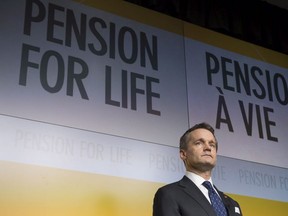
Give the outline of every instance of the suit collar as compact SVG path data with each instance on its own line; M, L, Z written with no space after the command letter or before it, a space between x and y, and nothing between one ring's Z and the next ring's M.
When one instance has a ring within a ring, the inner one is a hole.
M185 176L180 180L178 185L183 188L184 191L201 206L202 206L209 216L216 215L213 208L209 202L197 186L186 176Z

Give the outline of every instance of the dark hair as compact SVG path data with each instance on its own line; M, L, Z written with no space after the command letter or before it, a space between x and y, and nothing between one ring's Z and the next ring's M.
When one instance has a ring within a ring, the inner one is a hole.
M214 133L214 128L209 124L205 122L201 122L203 123L196 124L185 132L182 136L181 136L179 145L180 149L187 149L188 139L187 141L189 133L197 129L205 129L211 132L213 135L216 141L216 150L218 150L218 143L216 137Z

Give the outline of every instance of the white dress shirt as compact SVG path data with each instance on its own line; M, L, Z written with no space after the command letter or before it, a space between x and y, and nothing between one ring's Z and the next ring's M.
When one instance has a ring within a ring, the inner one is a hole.
M197 186L207 199L210 203L211 203L208 193L208 189L204 186L201 184L205 181L206 181L204 178L194 173L188 171L187 170L185 175ZM213 187L213 188L218 195L219 197L219 195L216 189L215 190L211 177L208 181L210 182Z

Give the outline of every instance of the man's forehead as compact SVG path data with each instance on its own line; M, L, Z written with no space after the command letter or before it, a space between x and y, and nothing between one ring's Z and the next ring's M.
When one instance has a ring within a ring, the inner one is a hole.
M196 129L190 132L189 135L190 138L196 138L200 139L198 138L211 139L215 139L214 135L208 130L204 128L199 128L197 129Z

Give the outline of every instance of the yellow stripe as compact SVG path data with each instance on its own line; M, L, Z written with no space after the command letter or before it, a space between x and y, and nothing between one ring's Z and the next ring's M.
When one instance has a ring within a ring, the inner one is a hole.
M185 23L185 37L194 39L210 45L218 47L229 51L238 53L242 55L248 56L255 59L288 68L288 56L278 52L274 51L237 39L221 34L215 32L189 23Z
M152 215L152 206L154 194L162 184L142 181L102 175L78 172L44 167L5 162L0 162L0 171L1 175L0 182L0 216L7 216L87 216L147 216ZM287 214L288 210L288 203L248 197L236 195L230 195L240 203L245 216L256 216L254 215L269 216L274 215L281 216Z
M237 200L241 207L243 215L248 216L259 216L257 215L265 216L269 216L273 215L278 216L287 216L288 208L288 203L286 202L282 202L276 201L257 198L255 198L244 196L228 194L234 199Z
M162 14L146 8L121 0L104 0L106 1L100 0L73 0L76 2L84 4L88 6L96 8L119 16L139 22L145 24L162 29L167 31L172 32L183 35L183 27L184 23L180 20L167 15Z
M0 182L0 215L3 216L62 216L115 216L147 216L151 214L152 197L159 184L116 177L105 176L94 174L85 173L35 166L4 162L0 162L0 171L1 175Z

